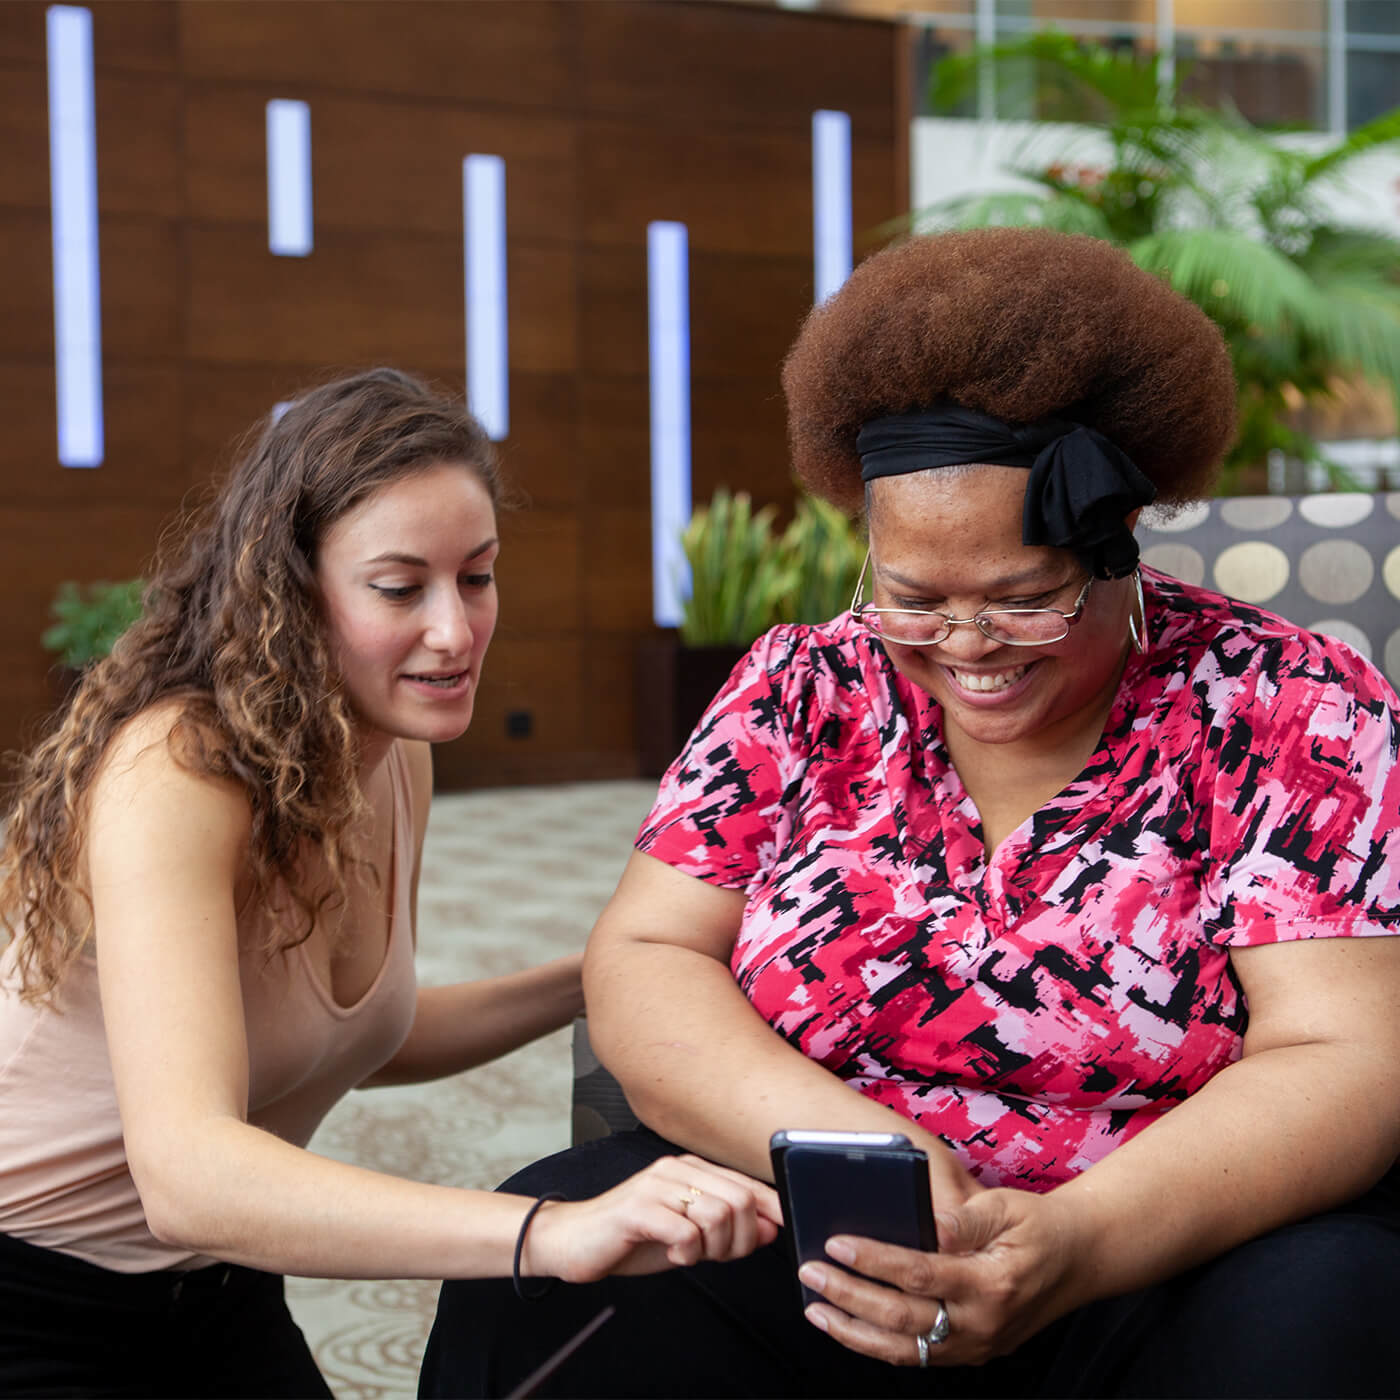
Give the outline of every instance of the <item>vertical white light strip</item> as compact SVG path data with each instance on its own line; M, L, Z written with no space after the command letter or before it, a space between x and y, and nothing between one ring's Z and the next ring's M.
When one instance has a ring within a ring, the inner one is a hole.
M313 250L313 221L310 111L307 102L292 100L271 100L266 105L266 147L269 250L278 256L305 257Z
M1175 78L1175 43L1174 0L1156 0L1155 25L1155 42L1158 65L1159 96L1164 102L1172 90Z
M851 125L848 113L831 110L816 110L812 118L813 212L815 302L821 303L844 283L852 269Z
M467 375L468 405L494 441L504 440L509 430L505 162L499 155L472 154L463 161L463 198Z
M91 12L81 6L53 5L47 10L47 38L58 457L64 467L98 467L104 456L103 404L95 116Z
M1348 80L1347 63L1347 32L1345 0L1328 0L1327 18L1328 22L1327 57L1328 86L1327 91L1328 123L1331 134L1339 140L1347 135Z
M978 65L977 104L977 118L982 121L993 121L996 116L996 78L994 61L983 57ZM996 15L996 0L975 0L975 34L977 46L984 49L994 45L997 38Z
M658 626L675 627L681 621L683 597L689 592L689 576L680 537L691 516L690 347L688 296L688 238L686 224L660 221L647 225L650 395L653 615Z

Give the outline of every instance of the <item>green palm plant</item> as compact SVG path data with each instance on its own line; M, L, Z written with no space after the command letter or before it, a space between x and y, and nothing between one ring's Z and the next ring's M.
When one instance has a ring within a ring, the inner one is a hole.
M930 94L935 110L948 110L971 88L982 65L1024 76L1028 59L1033 66L1042 112L1072 101L1077 112L1090 111L1111 155L1103 169L1018 159L1008 168L1036 189L962 196L912 215L918 228L1030 224L1101 237L1124 247L1138 264L1165 277L1217 321L1229 346L1239 387L1239 433L1226 462L1227 484L1241 468L1260 464L1273 449L1327 468L1344 484L1347 476L1293 420L1296 404L1328 399L1340 383L1361 378L1382 384L1400 406L1400 240L1384 232L1339 224L1327 208L1324 194L1344 180L1360 155L1400 138L1400 109L1384 114L1318 153L1270 137L1233 112L1209 111L1179 98L1179 72L1168 81L1156 57L1126 56L1049 31L947 58L934 68Z

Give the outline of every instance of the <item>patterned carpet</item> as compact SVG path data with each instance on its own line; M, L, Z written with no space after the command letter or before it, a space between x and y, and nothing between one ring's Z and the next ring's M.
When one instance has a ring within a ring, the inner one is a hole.
M627 859L632 838L654 795L655 784L638 781L495 790L438 796L434 803L425 846L419 901L419 978L427 984L506 973L581 948ZM520 1166L569 1145L570 1033L565 1029L488 1066L433 1085L368 1090L348 1097L325 1121L310 1146L328 1156L427 1182L492 1189ZM289 1301L338 1400L397 1400L415 1395L419 1361L436 1302L436 1282L374 1281L288 1280Z

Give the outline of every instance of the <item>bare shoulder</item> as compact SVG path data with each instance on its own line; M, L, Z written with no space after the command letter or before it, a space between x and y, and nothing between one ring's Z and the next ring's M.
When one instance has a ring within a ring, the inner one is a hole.
M181 740L179 726L187 711L179 701L170 700L151 707L126 722L114 736L93 780L88 810L89 852L102 851L128 859L142 846L151 856L161 852L163 859L193 857L224 863L242 856L251 828L251 812L245 789L234 780L202 773L180 760Z
M591 958L599 948L636 942L665 943L694 949L727 961L737 937L748 898L742 891L723 888L683 872L643 852L633 850L615 892L596 925L587 950Z

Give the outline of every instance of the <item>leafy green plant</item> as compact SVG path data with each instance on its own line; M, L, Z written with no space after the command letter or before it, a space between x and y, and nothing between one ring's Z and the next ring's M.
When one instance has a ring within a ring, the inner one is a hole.
M80 670L107 655L118 638L140 615L144 580L138 578L119 582L97 581L84 586L72 581L61 583L49 608L54 621L40 636L41 646L56 654L60 663L73 670Z
M717 489L708 506L696 510L682 535L682 545L690 570L690 594L684 606L679 632L686 645L747 645L771 625L777 604L789 589L788 569L773 533L778 508L772 504L755 511L748 492L732 493L724 487Z
M781 620L803 623L823 623L848 608L864 557L865 540L846 515L827 502L804 494L798 501L794 518L782 537L781 548L790 564L789 593L780 602Z
M1123 54L1048 31L944 59L933 71L930 94L936 110L950 110L974 84L981 64L1024 80L1029 60L1039 111L1067 102L1100 116L1093 124L1110 152L1106 164L1016 160L1008 170L1038 188L958 197L910 216L918 228L1030 224L1102 237L1125 248L1139 265L1166 278L1216 321L1228 342L1239 388L1239 433L1226 462L1227 476L1261 463L1273 449L1327 468L1341 485L1350 479L1296 423L1296 406L1330 399L1341 383L1363 378L1385 386L1400 406L1400 240L1385 232L1338 223L1323 198L1367 151L1400 139L1400 108L1383 115L1320 151L1269 136L1233 112L1210 111L1180 98L1181 70L1168 78L1155 58Z
M804 495L799 500L792 522L780 534L776 529L777 507L770 504L755 511L749 494L719 488L708 505L695 511L681 539L690 570L690 593L684 606L679 636L687 646L731 645L746 646L777 622L824 622L848 606L865 550L858 532L845 516L829 504Z

